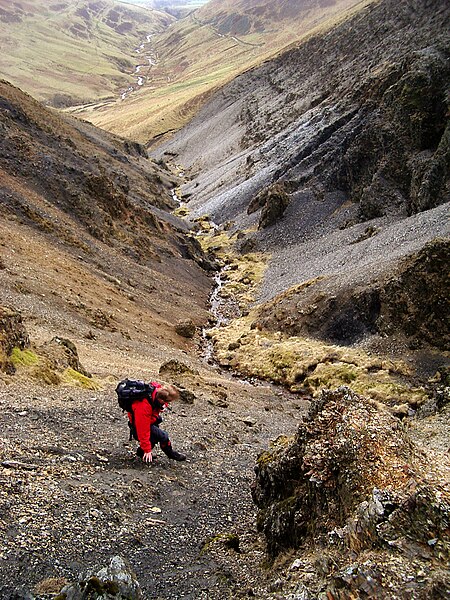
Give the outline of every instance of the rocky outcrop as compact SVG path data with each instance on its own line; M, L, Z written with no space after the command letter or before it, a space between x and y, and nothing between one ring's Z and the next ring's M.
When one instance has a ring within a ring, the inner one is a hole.
M380 315L377 324L380 331L386 335L400 331L405 334L413 346L420 346L426 343L442 350L449 349L450 337L447 318L450 310L447 278L446 273L450 258L450 241L442 239L438 239L426 245L419 253L405 259L395 275L391 277L381 291L380 295L381 305Z
M51 368L57 371L63 371L67 368L71 368L87 377L91 377L90 373L83 367L79 359L77 348L74 343L67 339L55 336L53 339L40 346L38 350L40 356L45 357L50 367Z
M445 49L435 46L414 52L400 64L395 66L374 84L368 82L366 91L372 102L376 102L379 108L371 113L364 125L364 129L346 141L347 149L338 166L336 181L349 195L353 201L359 201L361 218L366 220L394 212L411 214L432 208L449 199L449 183L448 176L450 161L449 130L447 124L447 106L448 58Z
M448 285L446 279L446 266L449 260L449 241L444 239L437 239L424 246L422 250L405 258L392 274L355 286L343 286L329 294L319 280L296 286L258 308L259 316L254 326L271 331L282 331L290 335L305 335L326 340L334 343L353 344L372 334L404 338L413 349L427 344L444 351L449 345L447 317L449 312Z
M265 535L270 555L274 557L287 550L301 548L304 556L313 548L326 558L317 580L310 583L315 593L326 590L329 598L343 599L351 596L405 598L411 592L418 598L432 597L433 590L445 590L450 583L444 564L448 557L450 540L448 533L450 510L449 496L440 485L425 457L418 453L399 420L379 409L347 388L339 388L336 392L326 391L312 405L308 415L292 441L282 438L278 439L270 450L260 455L257 462L253 498L258 507L258 527ZM413 562L415 573L425 567L424 577L405 577ZM431 560L435 571L429 574L427 566Z
M262 209L258 227L259 229L263 229L277 222L283 215L289 203L290 198L283 185L279 184L275 184L259 193L249 206L247 212L250 214L260 208Z
M443 45L438 44L413 51L401 61L380 68L376 75L364 77L345 98L334 97L341 107L319 115L316 108L310 110L318 116L309 119L301 118L295 128L285 137L292 138L292 144L282 162L273 155L272 160L280 163L272 177L272 183L281 183L289 186L292 193L312 187L322 195L337 191L344 192L345 197L358 205L358 219L364 221L387 215L408 215L432 208L449 200L449 177L450 153L447 111L447 97L449 70L447 53ZM298 148L294 143L297 136L305 138ZM269 153L274 153L273 142L267 141ZM342 87L349 76L343 73ZM273 127L267 122L268 132ZM307 51L308 43L302 50Z
M4 306L0 306L0 369L9 373L13 373L15 369L8 357L15 346L24 350L29 344L29 336L22 321L22 317L19 312Z
M418 253L405 259L398 270L387 282L380 294L381 304L380 317L378 321L379 330L386 335L396 331L402 331L414 345L421 345L425 342L442 350L448 349L450 342L450 334L448 324L448 316L450 311L449 288L446 274L450 258L450 241L442 239L438 239L429 243Z

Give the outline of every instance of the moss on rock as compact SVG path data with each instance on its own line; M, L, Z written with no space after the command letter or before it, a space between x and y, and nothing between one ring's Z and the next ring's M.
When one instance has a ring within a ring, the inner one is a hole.
M62 373L61 380L65 383L87 389L96 390L100 387L98 383L91 378L77 371L70 367L69 367Z

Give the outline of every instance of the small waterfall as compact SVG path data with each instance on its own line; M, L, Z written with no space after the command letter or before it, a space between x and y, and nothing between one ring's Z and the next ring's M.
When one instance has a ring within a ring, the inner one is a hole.
M223 303L223 300L220 296L220 294L223 286L222 273L224 269L215 274L214 279L215 285L211 294L210 299L210 310L215 320L215 326L218 327L228 324L229 320L224 314L222 314L220 309Z
M238 318L241 314L237 301L231 297L223 297L221 294L224 283L226 279L226 271L230 268L227 265L214 275L214 287L209 298L210 306L210 311L214 320L213 327L220 327L225 326L234 318ZM214 351L214 346L212 340L207 337L207 330L209 327L203 329L202 333L203 343L203 358L210 364L215 364Z
M227 322L226 318L221 315L220 308L221 302L220 293L223 285L222 276L222 270L214 275L214 287L211 293L209 301L210 303L210 311L212 314L215 321L214 326L218 326L225 325ZM216 362L214 356L214 345L211 339L207 335L207 330L209 328L203 328L202 332L203 348L203 357L206 362L213 365Z

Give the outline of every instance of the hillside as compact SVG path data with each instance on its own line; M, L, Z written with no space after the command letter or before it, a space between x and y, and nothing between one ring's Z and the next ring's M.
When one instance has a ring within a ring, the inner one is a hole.
M76 600L95 596L106 600L258 598L262 600L441 599L450 595L448 560L450 555L448 285L449 244L448 5L442 0L381 0L243 74L210 95L196 117L168 141L154 140L146 147L46 107L3 80L0 84L0 505L0 597L10 600ZM125 376L176 384L181 398L162 414L175 449L188 455L184 462L173 462L156 445L150 465L140 461L115 395L116 383ZM235 15L261 5L220 2ZM232 30L241 18L225 18L213 26Z
M358 10L367 3L356 0L342 0L326 3L316 1L275 3L265 0L256 3L240 2L227 3L211 2L172 25L161 34L151 38L151 45L156 61L147 74L145 83L139 90L139 94L130 96L125 102L108 102L77 109L76 114L107 130L144 142L158 135L163 135L178 129L192 117L211 92L251 66L260 63L267 57L317 30L329 28L337 21Z
M70 2L48 2L44 0L0 0L0 71L2 76L29 93L51 105L62 107L110 97L116 98L135 81L136 50L149 34L164 30L174 19L169 14L110 0Z
M448 162L448 31L448 10L443 2L433 2L433 11L406 3L399 8L386 1L362 12L324 36L317 37L236 79L206 104L195 119L172 140L156 149L154 155L178 162L188 178L181 190L187 203L186 210L192 220L206 214L213 221L243 232L238 247L245 251L269 253L271 257L259 293L259 302L273 302L261 307L260 326L296 334L306 333L332 342L382 344L386 331L404 336L409 316L393 325L390 306L395 300L389 279L429 242L449 234L445 214L449 197ZM441 326L427 324L438 346L446 347L439 341ZM381 34L376 38L368 34L376 28ZM300 286L308 281L316 282L305 289ZM444 304L438 313L445 315ZM313 304L316 313L307 310ZM401 343L397 352L405 352Z
M166 336L177 320L197 313L200 320L205 318L205 304L209 286L208 280L189 256L195 256L196 248L185 239L184 224L166 212L173 204L170 188L176 181L147 158L143 148L102 133L86 124L61 118L57 113L52 113L6 82L0 85L2 140L0 144L1 198L3 257L1 302L25 312L33 323L31 335L42 341L56 331L61 335L86 340L95 325L118 335L117 344L131 345L132 341ZM138 294L138 283L142 279L147 290L161 288L161 294L147 305L148 297ZM173 300L174 295L181 297L195 289L196 310ZM43 285L50 295L42 294Z

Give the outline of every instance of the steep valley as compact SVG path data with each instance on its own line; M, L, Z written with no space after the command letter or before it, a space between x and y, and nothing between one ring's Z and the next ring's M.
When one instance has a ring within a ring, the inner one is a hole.
M318 0L287 0L277 3L275 10L264 0L250 3L246 1L221 2L211 2L169 26L151 39L157 60L147 74L145 85L125 103L118 100L107 105L103 102L75 108L76 114L98 126L118 134L144 142L150 138L167 137L189 121L208 97L237 75L318 31L325 30L367 4L371 0L338 0L330 2L322 2Z
M427 244L448 236L447 210L449 197L448 176L448 12L440 1L428 6L383 2L362 12L324 36L319 36L234 80L201 109L197 117L168 142L156 147L152 155L181 163L188 179L181 189L188 217L193 221L207 214L212 222L243 232L235 246L242 252L264 253L271 257L257 296L258 303L271 302L270 329L280 329L291 335L304 333L335 343L362 343L382 350L386 332L386 345L393 349L398 340L398 355L404 355L405 347L419 344L412 330L392 320L392 311L382 304L393 291L393 282L411 258ZM434 314L440 322L430 329L446 331L445 321L448 308L444 302ZM269 319L258 319L260 326L269 325ZM276 294L280 294L278 318ZM371 34L377 27L382 37ZM301 286L310 280L314 285ZM268 313L264 304L260 312Z
M107 132L79 118L46 107L7 81L0 81L0 560L0 598L18 600L259 598L263 600L444 599L450 594L448 569L450 524L448 271L449 141L449 7L442 0L380 0L244 73L205 97L191 122L164 141L161 137L138 143ZM162 381L176 385L182 397L163 418L175 448L187 454L186 462L172 462L156 447L151 465L139 460L114 389L123 377ZM242 2L204 5L201 14L225 34L242 35ZM252 0L250 9L270 15L275 3Z

